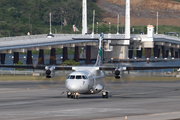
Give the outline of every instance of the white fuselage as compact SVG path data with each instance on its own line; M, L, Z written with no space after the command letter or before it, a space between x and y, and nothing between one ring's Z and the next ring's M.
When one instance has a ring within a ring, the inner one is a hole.
M101 71L97 71L96 75L88 70L80 70L82 71L77 71L73 72L70 74L68 76L65 82L65 85L68 91L72 93L85 94L94 94L99 92L103 90L104 90L105 84L105 76L103 72Z

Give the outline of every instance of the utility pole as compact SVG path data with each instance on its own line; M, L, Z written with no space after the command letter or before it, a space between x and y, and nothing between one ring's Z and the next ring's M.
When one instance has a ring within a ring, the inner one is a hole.
M119 34L119 15L118 13L117 22L117 34Z
M87 0L83 0L82 7L83 11L82 9L82 33L84 36L86 32L87 34Z
M92 38L94 38L94 27L95 15L95 10L93 10L93 20L92 33Z
M125 38L126 38L130 39L130 0L126 0L126 12L125 16L126 14L125 18L126 16L125 21L126 19L125 24Z
M158 11L157 13L157 23L156 30L156 34L158 34Z
M52 34L51 29L51 11L50 14L50 34Z

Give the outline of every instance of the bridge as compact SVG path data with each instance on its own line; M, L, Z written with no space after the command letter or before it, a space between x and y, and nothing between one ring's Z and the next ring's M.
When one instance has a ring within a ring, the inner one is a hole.
M39 57L38 64L44 64L44 50L46 49L51 50L50 59L49 64L56 64L56 48L60 48L63 49L63 61L68 60L68 52L67 48L71 47L75 49L74 56L74 60L79 62L79 48L81 47L85 48L80 58L85 58L87 64L91 63L91 59L96 59L98 48L97 49L98 44L98 40L86 40L86 38L90 38L93 36L90 34L86 35L76 34L55 34L55 38L46 38L45 34L41 35L32 35L26 36L12 37L0 38L0 48L1 60L1 64L5 64L5 55L14 53L13 63L18 63L19 59L19 52L27 52L27 59L26 64L32 64L32 51L39 51ZM104 37L105 39L113 38L118 40L105 40L104 45L104 59L108 61L129 61L133 60L133 51L136 51L136 55L135 59L140 60L142 57L142 52L144 48L145 53L145 57L148 61L152 58L160 58L161 53L164 60L168 59L170 53L171 59L175 59L180 57L180 41L179 37L170 36L158 34L153 35L153 38L147 38L148 35L132 34L129 40L120 41L117 39L125 39L125 34L105 34ZM123 51L123 47L129 48L127 52ZM99 38L99 34L95 34L93 38ZM154 53L153 57L151 55L152 48ZM78 38L83 38L83 40L78 40Z
M82 25L83 29L82 30L82 34L55 34L55 37L51 38L46 38L46 35L30 35L26 36L14 37L0 38L0 46L1 64L5 64L5 55L8 53L14 53L13 63L18 63L19 59L19 52L27 52L26 64L32 64L32 51L39 51L38 64L44 64L44 50L47 49L51 50L50 59L49 64L56 64L56 48L60 48L63 49L63 61L68 60L68 52L67 48L72 47L75 49L74 56L74 60L79 62L79 47L85 48L81 54L81 58L86 59L86 64L91 63L91 59L96 59L98 48L98 41L93 39L89 40L86 39L93 38L98 38L100 34L94 34L93 29L91 34L86 35L87 31L87 0L83 0L83 5L82 9L83 9ZM152 57L151 56L151 52L153 48L153 55L155 59L159 59L161 53L164 60L169 59L169 53L172 60L180 58L180 41L179 37L172 37L164 35L154 34L154 25L147 25L147 35L136 35L130 34L130 0L126 0L126 7L125 34L105 34L104 39L105 37L104 44L104 51L103 55L105 60L118 61L129 60L133 59L133 51L136 51L136 59L141 59L143 50L144 48L145 55L145 59L149 61Z

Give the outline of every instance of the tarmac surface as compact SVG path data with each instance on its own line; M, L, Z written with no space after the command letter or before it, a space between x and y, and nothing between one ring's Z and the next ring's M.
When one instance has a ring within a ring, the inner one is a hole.
M62 92L66 90L65 87L64 82L58 84L58 81L42 82L32 82L28 81L24 82L9 82L0 82L0 120L86 120L96 120L94 119L103 120L167 120L176 119L180 118L180 81L144 81L122 82L108 82L106 89L110 91L109 99L102 99L101 93L92 95L80 95L78 99L72 99L66 98L66 93L61 95Z

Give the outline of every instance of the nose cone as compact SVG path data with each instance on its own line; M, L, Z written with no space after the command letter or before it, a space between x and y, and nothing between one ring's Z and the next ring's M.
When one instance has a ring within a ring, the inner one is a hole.
M88 91L88 84L89 84L87 80L74 80L76 79L70 80L70 79L65 81L67 82L64 84L66 84L66 88L71 92L76 93L74 92L81 93L86 93L84 92Z

